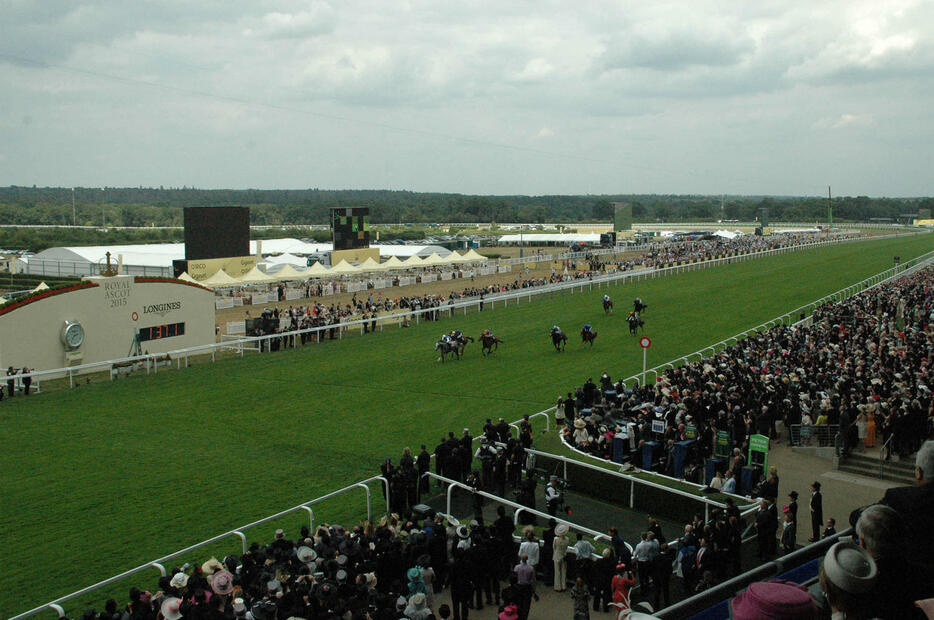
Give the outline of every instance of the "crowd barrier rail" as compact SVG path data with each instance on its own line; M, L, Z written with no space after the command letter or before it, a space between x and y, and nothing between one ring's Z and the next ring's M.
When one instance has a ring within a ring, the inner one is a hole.
M107 372L116 364L136 363L140 368L145 367L147 374L158 371L154 362L168 357L175 361L178 369L189 364L189 356L210 355L214 363L218 351L234 349L241 357L244 351L269 351L271 339L293 339L305 334L324 333L325 337L332 330L336 330L337 338L341 339L345 331L352 330L363 334L373 323L381 332L387 324L405 328L413 318L416 324L429 317L445 318L445 312L453 318L459 311L465 315L472 309L494 310L498 302L507 307L511 304L531 303L534 297L545 294L582 292L651 279L744 261L854 241L872 241L895 237L930 233L918 232L899 235L882 235L867 239L830 239L704 260L691 261L666 267L655 267L631 271L621 271L546 285L492 294L481 299L474 297L444 306L417 309L364 320L343 321L335 324L295 330L278 334L246 337L160 353L154 353L18 374L13 379L19 387L21 379L28 376L34 380L30 391L41 392L41 381L68 377L69 387L74 387L75 375L97 372ZM932 256L932 252L913 259L864 281L868 281L890 272L899 273L922 258ZM789 321L792 314L805 308L813 307L843 293L839 291L784 315ZM773 320L739 334L735 339L772 326ZM685 360L722 344L722 342L674 361ZM656 374L660 366L648 371ZM847 288L859 287L862 282Z

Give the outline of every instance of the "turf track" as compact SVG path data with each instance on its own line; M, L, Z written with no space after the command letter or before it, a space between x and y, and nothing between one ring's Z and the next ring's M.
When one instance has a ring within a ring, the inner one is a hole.
M551 405L559 394L606 369L614 378L641 370L641 351L623 320L634 296L648 302L645 333L654 339L648 362L651 366L697 350L891 266L892 255L909 258L934 249L934 236L924 236L820 248L611 288L616 314L605 318L600 302L604 290L537 297L513 307L402 329L155 375L134 377L6 402L0 408L0 498L0 565L17 568L0 574L0 614L7 617L156 557L372 475L385 454L397 459L403 446L434 445L444 430L479 429L485 417L505 416L509 421ZM470 343L464 360L438 364L432 346L442 331L455 327L474 337L487 326L506 341L488 360L480 356L479 343ZM360 495L331 502L317 510L323 519L354 519L361 513ZM570 334L566 352L553 351L547 331L556 322ZM593 348L581 346L577 331L589 321L600 334ZM247 533L251 539L267 540L278 522ZM302 517L284 518L283 525L294 534ZM100 608L104 592L83 599ZM153 586L156 579L139 577L131 583ZM233 543L216 551L236 551Z

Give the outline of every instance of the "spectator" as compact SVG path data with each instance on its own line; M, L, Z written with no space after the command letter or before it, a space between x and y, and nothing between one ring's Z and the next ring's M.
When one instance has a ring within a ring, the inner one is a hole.
M871 506L862 511L856 522L856 533L861 547L865 549L875 562L878 573L869 598L866 602L868 612L872 614L867 616L886 619L922 618L921 611L914 606L914 601L925 598L934 593L928 571L906 558L907 547L915 541L910 540L903 521L899 514L889 506L879 504Z
M848 541L835 543L826 553L819 572L820 582L824 597L834 618L870 618L875 617L867 611L871 605L870 597L877 578L877 570L874 560L867 551Z
M890 489L884 495L882 503L894 509L901 517L908 530L908 535L912 542L914 560L934 569L934 531L931 526L931 519L934 514L934 440L928 440L922 445L916 456L915 465L916 487L901 487Z

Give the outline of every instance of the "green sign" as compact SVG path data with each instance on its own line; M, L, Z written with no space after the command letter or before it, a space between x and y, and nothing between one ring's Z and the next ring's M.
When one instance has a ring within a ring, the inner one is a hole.
M697 429L695 425L689 424L685 426L685 436L687 440L693 440L697 438Z
M749 442L748 463L750 466L755 465L760 466L764 472L767 468L767 463L769 447L769 437L757 434L750 436Z
M721 430L717 432L715 447L715 457L729 458L730 454L730 435L728 431Z

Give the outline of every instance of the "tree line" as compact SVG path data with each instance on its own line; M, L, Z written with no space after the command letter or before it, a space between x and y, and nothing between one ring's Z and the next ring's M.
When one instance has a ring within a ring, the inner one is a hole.
M329 223L329 209L336 207L369 207L370 221L374 224L472 222L573 223L612 221L614 201L631 204L635 222L691 222L730 219L753 222L762 208L767 208L769 221L827 221L827 198L817 197L736 196L672 195L589 195L489 196L381 190L207 190L191 188L72 188L8 186L0 188L0 223L21 225L90 226L113 227L182 226L184 206L249 206L253 225L285 226ZM833 198L833 219L843 221L869 221L875 219L893 219L934 207L931 197L895 198L858 196Z

